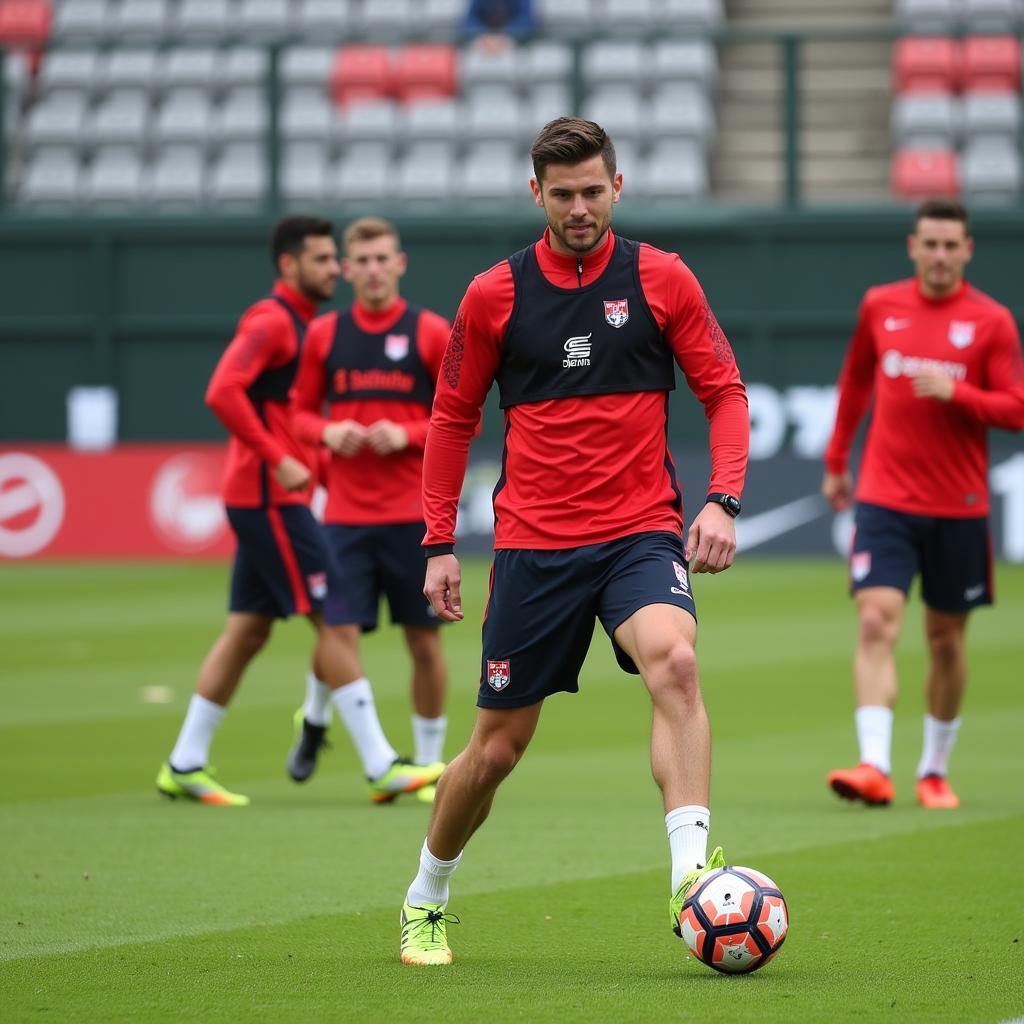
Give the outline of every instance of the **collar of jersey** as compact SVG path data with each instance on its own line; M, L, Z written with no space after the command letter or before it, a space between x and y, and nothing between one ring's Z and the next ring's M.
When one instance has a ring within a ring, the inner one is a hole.
M550 229L546 229L542 238L533 248L542 273L549 283L558 288L577 291L580 287L577 277L578 256L566 255L555 251L550 245ZM599 251L583 257L584 272L582 286L585 288L595 283L607 267L614 249L614 234L610 228L605 245Z
M378 334L389 330L396 325L406 311L408 304L405 299L398 297L395 301L382 310L372 310L365 306L357 300L352 305L352 313L356 326L362 331L368 334Z
M306 296L279 279L274 284L272 293L286 302L304 323L309 323L316 313L317 305Z

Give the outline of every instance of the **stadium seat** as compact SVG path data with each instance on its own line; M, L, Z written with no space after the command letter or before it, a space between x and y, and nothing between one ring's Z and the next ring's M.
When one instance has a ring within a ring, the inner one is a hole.
M351 3L347 0L295 0L295 12L293 20L295 30L306 39L319 43L335 43L347 37L352 27Z
M399 51L394 69L395 92L399 99L405 100L428 96L454 96L457 91L457 69L456 50L450 45L438 44L407 45Z
M179 88L167 93L158 111L155 123L155 137L163 142L204 142L211 137L213 116L207 92L196 88Z
M590 0L540 0L537 5L540 25L544 34L574 37L587 34L591 29L594 13Z
M174 28L177 35L188 41L216 42L224 38L233 31L232 12L227 0L181 0Z
M221 51L216 62L217 80L223 89L245 86L263 89L266 83L268 63L268 56L265 49L251 46L242 46Z
M722 0L660 0L653 5L655 26L671 32L692 32L710 31L722 26L726 20Z
M173 212L191 209L204 201L206 189L206 168L201 147L192 145L171 145L160 150L144 176L143 193L147 199L158 207Z
M909 31L913 33L927 34L931 33L944 34L953 31L956 27L958 6L952 0L897 0L895 7L896 20Z
M653 94L649 109L650 133L653 138L665 140L679 138L692 139L705 148L709 145L715 127L714 114L706 93L700 86L683 82L661 86Z
M459 107L456 101L449 98L429 97L405 103L400 113L398 128L399 136L411 142L434 139L444 139L453 140L458 135L460 124Z
M941 37L927 38L908 37L898 40L893 50L893 85L896 92L922 91L929 92L953 92L958 88L960 80L960 65L957 45L953 39Z
M363 100L373 97L382 98L391 95L393 90L393 72L391 56L387 48L379 46L351 45L340 48L336 54L330 77L330 92L337 104L345 104L357 99Z
M451 147L445 143L435 142L425 142L410 146L404 157L399 163L396 183L398 197L407 201L434 201L448 198L453 187L454 167Z
M247 143L235 143L225 147L212 166L210 186L210 196L212 200L230 210L248 211L265 201L267 185L266 155L261 146Z
M331 193L334 199L343 202L352 202L381 199L388 193L392 177L391 146L380 143L363 143L353 145L345 149L334 172Z
M970 32L981 34L1002 34L1017 33L1021 24L1021 12L1019 0L962 0L963 8L963 24Z
M320 46L292 46L282 51L280 70L282 82L286 86L302 86L315 87L326 96L334 54L331 48Z
M1021 161L1018 147L1008 141L997 143L987 140L980 140L967 146L962 156L961 171L964 196L968 202L975 203L981 202L1013 203L1019 200L1021 184Z
M522 173L520 155L511 143L494 141L474 144L460 162L457 181L459 199L464 197L473 200L502 200L527 196L528 180Z
M463 89L468 89L480 84L497 84L510 86L518 82L520 70L520 58L518 49L511 46L500 50L494 51L471 45L463 48L459 55L458 79Z
M52 24L52 9L47 0L0 0L0 46L32 48L39 48L46 44L50 36Z
M584 46L581 56L581 72L583 80L588 88L599 88L616 83L638 84L647 79L649 72L649 56L645 46L635 41L617 41L601 40Z
M426 38L433 40L449 41L457 35L460 23L465 10L466 4L465 0L425 0L422 11L419 16L422 20L422 25Z
M916 150L904 149L895 153L892 158L891 187L894 197L906 199L921 199L936 195L957 195L959 191L959 179L955 154L951 149L941 150Z
M640 194L655 199L698 199L707 193L707 168L700 151L694 144L680 140L658 142L649 153L640 176L639 188Z
M641 35L648 33L654 20L654 13L658 3L653 0L607 0L597 8L596 23L600 31L616 36Z
M323 144L314 142L305 142L300 144L290 146L284 151L281 173L281 191L287 202L298 202L319 203L324 201L328 194L328 171L327 150Z
M264 43L282 38L290 29L290 13L288 0L240 0L233 17L234 28L250 41Z
M984 139L996 141L1004 140L1015 146L1020 136L1021 113L1021 96L1016 93L981 92L965 94L963 98L963 132L967 144Z
M356 9L355 26L364 38L395 43L410 34L410 27L415 24L420 13L420 3L414 7L410 0L364 0Z
M222 104L215 114L213 124L214 137L218 140L233 142L254 141L263 137L267 129L268 110L264 91L259 87L243 86L229 90Z
M1021 79L1021 48L1019 39L1011 36L974 36L964 40L962 54L963 80L965 91L1020 91Z
M336 134L337 128L335 117L336 108L331 103L322 89L301 87L287 89L282 100L279 123L282 136L287 141L310 140L328 140Z
M341 129L343 136L347 143L367 141L379 141L391 143L395 139L397 130L397 106L392 100L368 100L363 102L354 102L345 108Z
M713 90L717 77L717 59L714 47L711 43L701 40L666 39L655 43L651 51L650 60L653 81L658 83L685 82L696 83L707 91Z
M80 170L77 156L73 150L48 148L33 155L29 161L19 189L19 199L21 203L31 206L66 208L75 204L78 200Z
M142 167L137 151L132 147L118 146L99 150L82 176L80 198L93 209L100 208L131 206L137 204L142 195Z
M97 70L97 77L103 90L108 92L128 88L154 90L161 79L158 55L157 51L150 49L128 49L116 48L100 58Z
M567 83L573 72L573 52L567 44L549 40L538 40L518 49L519 78L522 85L539 86L550 83Z
M123 2L112 11L111 26L111 34L121 43L159 43L170 29L171 22L167 0L131 0L131 2Z
M541 85L531 91L527 98L523 112L523 127L526 134L531 137L542 127L555 118L572 114L572 97L568 85Z
M84 135L90 142L101 146L113 143L142 144L146 140L151 111L148 92L136 89L126 89L113 92L95 107L86 123Z
M109 15L110 7L106 0L76 0L58 5L55 10L52 33L53 40L59 43L97 42L107 35L110 23Z
M217 70L218 52L211 49L205 48L183 47L167 51L162 60L160 70L160 82L163 89L172 91L181 87L189 87L211 89L217 79Z
M521 103L514 91L497 86L480 86L469 94L464 106L464 120L467 137L474 139L495 139L514 140L526 133L526 128Z
M82 94L72 91L56 92L37 103L29 110L25 128L25 138L30 148L35 149L43 145L54 144L76 145L81 138L86 115L86 100Z
M622 173L627 196L640 194L641 185L640 180L643 165L637 145L631 140L623 139L615 142L616 160L616 171Z
M38 82L40 92L44 94L57 90L73 90L84 96L93 92L99 79L99 57L95 50L72 50L52 49L45 54L40 67Z
M583 116L602 125L614 139L623 138L635 138L648 133L648 125L638 93L623 86L614 86L596 90L585 98L583 106Z
M950 93L934 93L914 92L894 97L891 115L891 135L894 148L931 149L941 149L955 146L959 133L959 102Z

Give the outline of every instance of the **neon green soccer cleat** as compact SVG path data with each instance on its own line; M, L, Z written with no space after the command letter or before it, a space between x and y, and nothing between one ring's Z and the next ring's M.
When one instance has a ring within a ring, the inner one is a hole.
M397 758L385 774L369 782L369 793L372 801L376 803L392 802L401 793L413 793L425 787L434 785L446 766L440 762L424 766L417 765L407 759Z
M697 880L704 875L726 866L722 848L716 847L703 867L696 868L686 873L670 899L669 907L672 931L675 935L680 936L679 916L682 911L687 894Z
M416 966L437 966L451 964L453 955L447 941L446 929L447 923L460 924L458 917L446 914L444 905L432 904L412 907L407 901L403 906L400 917L401 929L401 962Z
M156 781L157 790L162 795L171 799L182 797L206 804L225 806L247 806L250 802L249 797L231 792L217 782L213 777L211 768L200 769L186 773L176 772L166 760L161 766Z

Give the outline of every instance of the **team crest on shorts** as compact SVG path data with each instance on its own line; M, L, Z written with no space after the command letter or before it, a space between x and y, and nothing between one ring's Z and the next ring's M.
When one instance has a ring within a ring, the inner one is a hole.
M604 300L605 321L614 328L620 328L629 320L628 300L624 299L616 300Z
M386 357L393 361L399 361L403 359L408 355L410 344L409 336L404 334L387 334L385 340L384 349Z
M680 588L687 593L689 592L689 586L686 568L678 562L674 561L672 563Z
M321 600L327 595L327 577L326 572L318 572L307 575L307 585L309 593L314 599Z
M963 349L969 346L973 342L975 335L975 323L973 322L950 320L948 339L953 346L958 349Z
M865 579L869 574L871 570L871 552L856 552L851 555L850 564L850 571L851 577L855 582L859 582Z
M487 682L492 689L499 692L506 688L510 681L510 662L506 660L487 660Z

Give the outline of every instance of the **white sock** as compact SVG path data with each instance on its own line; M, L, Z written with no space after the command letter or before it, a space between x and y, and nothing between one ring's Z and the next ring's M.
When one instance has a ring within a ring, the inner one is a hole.
M306 698L303 711L305 719L312 725L325 726L330 725L331 711L331 692L328 686L320 680L311 670L307 675L307 685Z
M195 693L191 698L188 710L175 745L168 760L171 766L177 771L186 772L205 767L209 756L209 750L214 734L224 718L227 709Z
M421 851L419 871L407 893L407 902L412 906L421 906L425 904L447 904L449 896L449 878L454 872L462 858L462 851L451 861L440 860L431 854L425 840Z
M417 765L429 765L443 760L443 747L446 734L447 720L445 716L434 718L426 718L413 713L412 718L413 733L415 744L415 753L414 760Z
M373 780L386 773L398 755L385 736L377 715L371 686L368 678L362 677L333 691L332 699L356 747L367 778Z
M922 755L917 768L917 778L919 779L931 774L943 776L947 774L949 758L955 744L961 721L959 717L951 721L943 721L926 714L924 719Z
M707 859L707 849L710 821L710 812L708 808L697 805L685 805L668 812L665 817L671 856L671 890L673 894L677 889L685 873L697 867L703 867Z
M856 709L855 718L860 754L860 762L873 765L887 775L891 774L891 742L893 715L892 709L882 706L863 706Z

